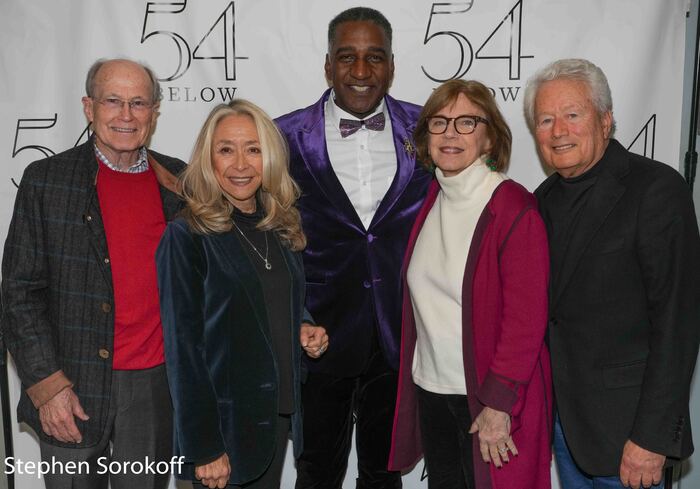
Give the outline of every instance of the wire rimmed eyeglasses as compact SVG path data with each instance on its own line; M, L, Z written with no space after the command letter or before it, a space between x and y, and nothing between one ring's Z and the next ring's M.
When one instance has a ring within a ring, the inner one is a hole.
M135 99L127 101L114 97L109 97L95 101L101 104L110 110L117 111L117 110L121 111L126 103L131 111L138 112L149 110L155 105L148 101L141 99Z
M469 134L473 133L479 123L489 124L488 120L476 115L462 115L454 118L450 118L437 115L439 116L432 116L427 119L427 129L430 134L442 134L446 132L450 122L454 121L454 127L457 133L462 134Z

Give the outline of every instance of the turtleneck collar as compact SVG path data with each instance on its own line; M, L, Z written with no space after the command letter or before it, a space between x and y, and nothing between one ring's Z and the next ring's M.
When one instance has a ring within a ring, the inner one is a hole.
M234 206L233 211L232 217L235 223L245 228L255 228L260 221L264 218L264 213L263 206L257 198L256 201L256 210L251 213L245 213L241 211L241 210Z
M482 193L485 187L491 187L493 184L493 179L504 180L503 175L498 172L492 171L480 157L476 159L473 163L458 174L453 176L445 176L443 172L438 168L435 169L435 174L441 188L444 199L451 204L469 205L470 201Z

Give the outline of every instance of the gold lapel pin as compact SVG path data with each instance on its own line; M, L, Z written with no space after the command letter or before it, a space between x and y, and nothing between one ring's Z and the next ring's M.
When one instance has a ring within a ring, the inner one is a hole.
M412 157L415 151L415 149L410 141L406 138L403 143L404 148L407 154L411 157Z

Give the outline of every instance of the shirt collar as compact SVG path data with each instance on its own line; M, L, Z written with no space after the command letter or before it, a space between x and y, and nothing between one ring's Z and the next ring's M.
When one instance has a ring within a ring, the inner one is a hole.
M338 133L340 133L340 119L363 120L367 119L377 114L382 113L388 118L385 109L385 101L383 97L381 102L373 112L367 116L361 119L349 113L338 106L335 101L335 94L332 89L331 92L326 103L325 112L326 121L333 121L333 125Z
M141 173L149 170L147 151L144 145L139 150L137 161L127 169L122 169L112 164L109 160L99 149L95 143L94 145L95 153L98 160L109 168L115 171L125 173Z

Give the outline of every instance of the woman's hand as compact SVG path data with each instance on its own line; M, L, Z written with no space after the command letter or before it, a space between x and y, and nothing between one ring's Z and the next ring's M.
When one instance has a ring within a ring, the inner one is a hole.
M211 463L195 467L195 476L202 484L202 485L211 489L217 488L222 489L226 487L231 471L228 457L226 453L225 453Z
M300 342L307 355L312 358L318 358L328 349L329 339L324 327L320 326L315 326L309 323L302 323L300 331Z
M510 450L515 457L519 454L510 434L511 424L510 416L507 413L487 407L485 407L472 423L469 433L473 434L478 432L480 451L484 462L489 463L492 461L496 467L502 467L503 462L509 462L508 450Z

